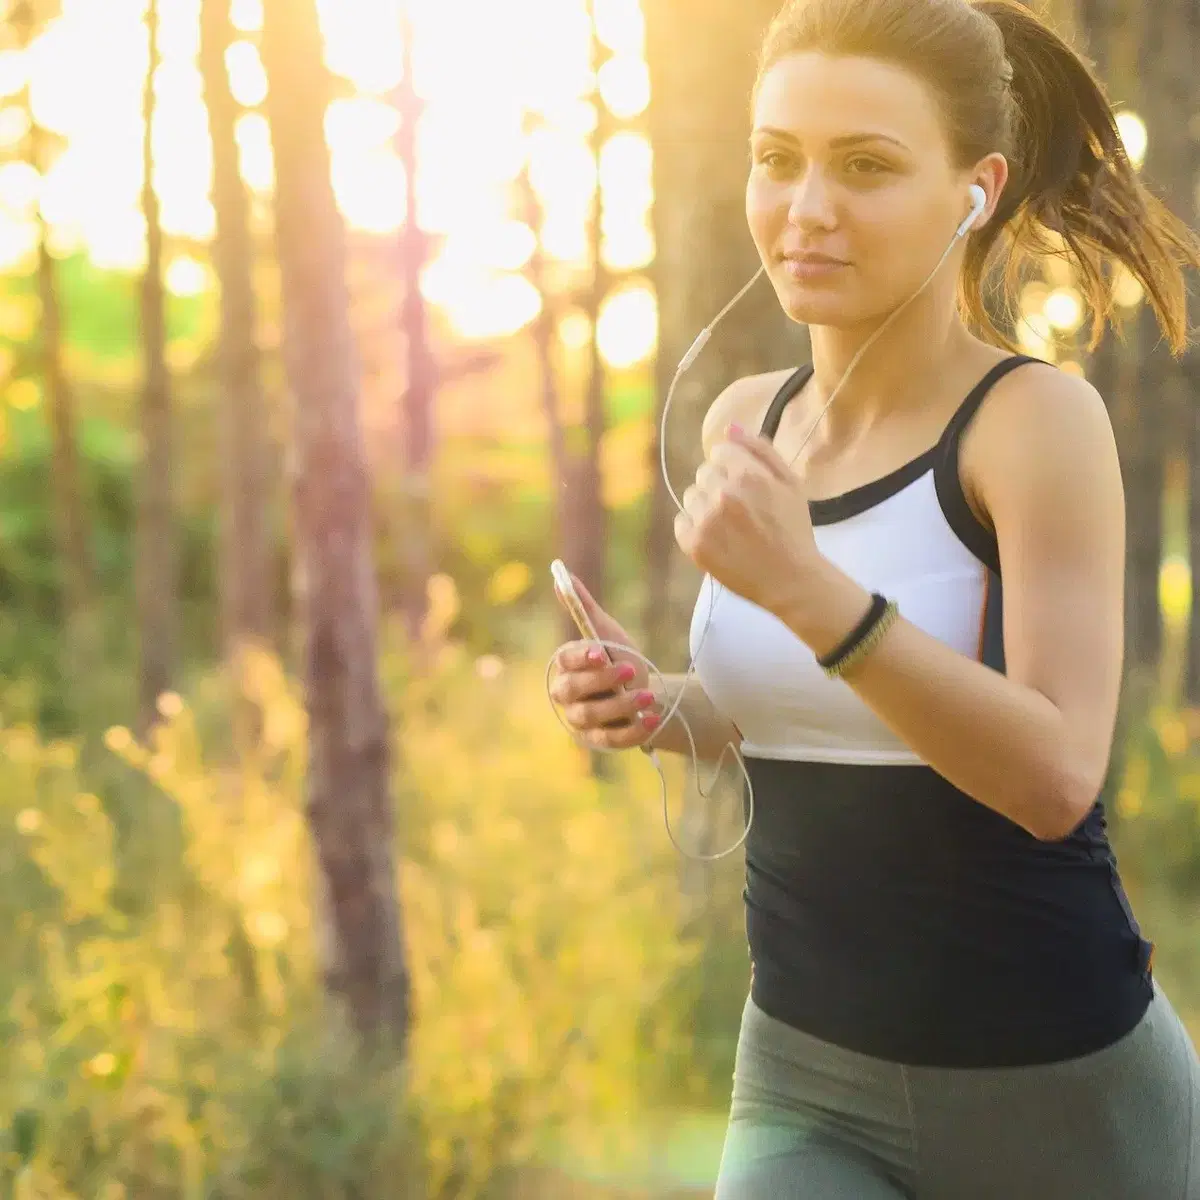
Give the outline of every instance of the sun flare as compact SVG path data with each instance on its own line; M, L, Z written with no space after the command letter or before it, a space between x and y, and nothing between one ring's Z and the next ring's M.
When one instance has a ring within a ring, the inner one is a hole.
M335 197L350 228L388 237L402 228L409 186L415 187L419 222L437 238L438 257L428 265L423 290L462 337L496 337L520 328L535 316L542 301L524 275L534 250L535 232L522 222L517 183L527 170L543 215L538 235L548 261L578 267L589 262L589 224L596 187L602 200L601 255L610 271L641 271L653 258L649 141L629 126L650 103L640 0L595 0L595 39L604 50L601 69L593 70L592 31L585 0L370 0L318 0L328 65L350 88L331 105L326 122ZM145 231L139 201L142 184L142 86L148 59L143 0L63 0L61 16L47 25L27 51L0 53L0 142L17 144L25 133L24 88L35 122L60 137L62 149L43 177L19 162L0 170L0 268L18 268L35 248L34 220L40 207L60 251L82 249L100 267L134 272L145 262ZM167 235L202 243L213 236L211 147L197 61L199 0L160 0L162 61L155 76L154 179ZM234 0L232 18L240 36L225 57L234 96L243 110L236 127L242 173L250 189L262 196L273 187L273 156L263 105L268 85L256 43L262 20L261 0ZM404 36L400 4L405 2L413 38L414 86L422 102L416 179L409 181L396 152ZM602 323L604 352L614 363L636 361L652 351L645 300L613 298L613 316ZM593 155L597 102L626 126ZM170 283L188 293L200 279L190 265L178 268Z

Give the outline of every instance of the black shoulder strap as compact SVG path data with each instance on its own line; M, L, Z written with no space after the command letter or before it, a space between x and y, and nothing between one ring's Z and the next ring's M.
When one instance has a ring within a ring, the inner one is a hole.
M1034 357L1025 355L1013 355L1002 360L989 370L967 395L951 418L944 431L941 440L944 445L960 441L982 403L996 383L1013 370L1027 363L1044 361Z
M796 396L813 375L814 367L810 364L801 367L788 377L771 402L760 429L760 435L772 441L777 432L784 410L789 402Z
M945 428L935 454L934 481L940 505L948 524L966 548L999 578L1000 572L999 550L994 534L979 522L966 499L959 471L959 449L962 438L983 401L996 383L1014 369L1027 363L1044 361L1031 356L1014 355L997 363L968 394Z

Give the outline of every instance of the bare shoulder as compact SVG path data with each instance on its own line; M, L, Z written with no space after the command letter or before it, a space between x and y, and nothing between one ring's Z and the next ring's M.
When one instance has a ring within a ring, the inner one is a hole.
M707 455L729 424L736 423L756 430L765 416L772 400L782 386L795 372L795 367L781 370L741 377L730 384L717 396L708 409L702 425L703 452Z
M1103 398L1088 381L1047 364L1031 363L1009 373L996 385L964 439L960 467L965 492L978 514L994 526L998 508L1020 502L1020 496L1045 503L1060 495L1092 500L1103 506L1114 498L1123 502L1119 462L1111 422Z

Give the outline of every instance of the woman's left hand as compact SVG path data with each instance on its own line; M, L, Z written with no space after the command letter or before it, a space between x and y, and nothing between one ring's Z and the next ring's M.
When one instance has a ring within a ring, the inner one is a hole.
M682 498L683 511L675 517L674 530L679 548L702 570L723 586L777 616L824 562L815 542L805 490L802 482L767 439L750 435L737 426L729 426L725 440L717 443Z

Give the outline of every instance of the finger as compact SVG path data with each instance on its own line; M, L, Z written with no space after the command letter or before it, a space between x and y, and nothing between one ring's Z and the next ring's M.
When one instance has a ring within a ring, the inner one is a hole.
M630 749L644 745L661 722L661 717L656 714L649 714L644 718L627 724L618 729L591 729L582 734L584 741L595 749L620 750Z
M704 492L717 493L729 482L727 474L720 464L712 459L702 464L698 470L695 479L696 486Z
M745 450L777 477L786 480L793 478L790 468L775 448L772 442L764 437L750 434L737 424L732 424L727 427L726 436L728 442Z
M606 699L593 699L566 705L563 710L563 717L570 726L579 731L595 730L615 726L623 726L638 719L639 714L653 711L655 704L654 695L647 690L617 693Z
M771 472L749 449L737 443L727 441L716 443L710 455L709 463L732 482L751 476L771 478Z
M682 504L684 511L694 523L699 523L713 506L714 498L695 484L687 488L682 499Z
M673 525L676 542L682 552L691 557L695 551L696 526L689 515L685 512L677 513Z
M550 690L552 699L562 705L598 697L605 694L621 691L634 678L635 670L632 665L627 663L595 669L572 671L559 674L552 682Z
M585 671L608 665L610 661L606 650L592 641L577 641L564 644L557 651L555 657L556 665L560 673Z

